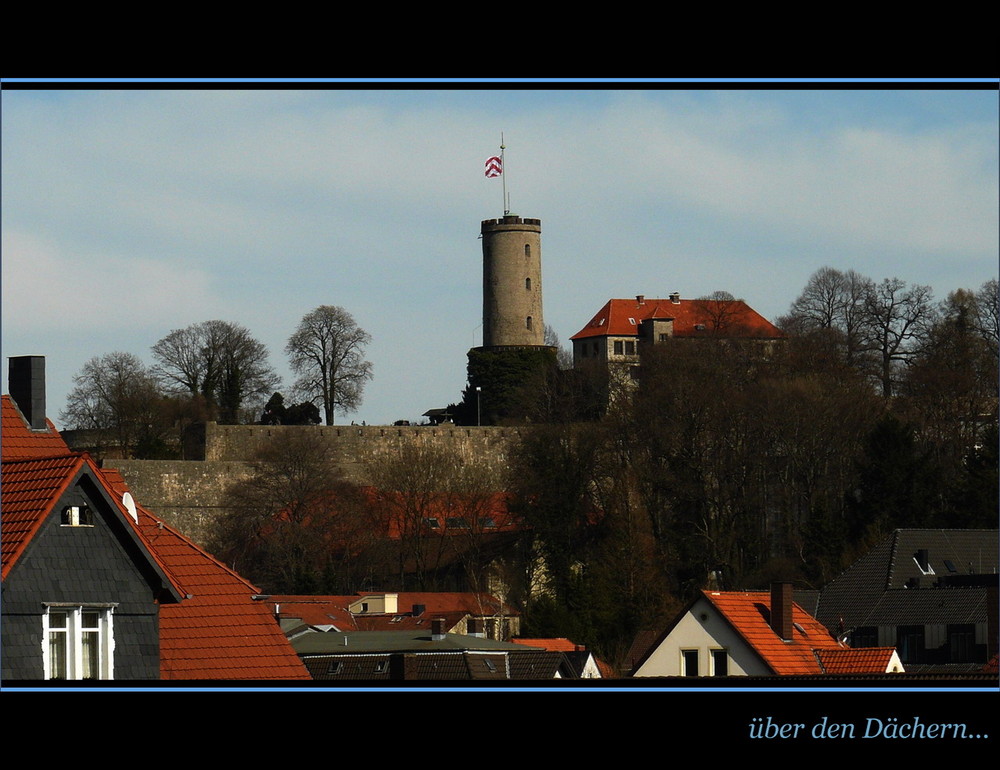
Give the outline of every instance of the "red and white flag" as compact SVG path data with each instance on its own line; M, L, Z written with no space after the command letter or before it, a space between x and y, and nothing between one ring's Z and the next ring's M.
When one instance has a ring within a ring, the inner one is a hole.
M494 178L500 176L502 173L502 162L500 156L492 156L486 160L485 167L485 176L488 178Z

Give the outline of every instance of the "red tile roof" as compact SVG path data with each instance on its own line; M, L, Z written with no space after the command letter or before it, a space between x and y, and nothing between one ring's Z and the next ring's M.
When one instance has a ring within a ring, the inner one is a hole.
M768 339L786 337L783 332L741 300L719 300L681 299L677 301L643 298L641 302L636 298L628 299L611 299L601 309L572 339L606 336L638 336L640 323L647 319L673 319L673 337L725 336L757 337Z
M782 640L770 625L770 612L771 596L769 592L722 592L702 591L703 595L719 612L733 628L777 675L821 673L821 668L813 650L841 650L846 649L830 635L826 628L797 604L792 605L793 636L790 641Z
M56 457L9 461L5 460L0 468L0 503L2 507L2 537L0 541L0 573L4 579L49 512L64 492L85 461L78 454L63 454Z
M850 674L873 673L881 674L889 672L889 666L896 648L890 647L848 648L835 650L827 649L816 650L816 656L822 671L829 674Z
M566 638L512 638L512 642L526 646L542 648L550 651L569 652L574 652L582 648L578 645Z
M0 411L0 449L3 461L43 457L50 457L54 455L69 453L70 449L55 428L51 421L46 420L49 431L31 431L12 398L4 394Z
M260 591L139 505L136 525L120 501L127 488L119 472L99 469L86 453L71 453L50 422L48 432L31 432L8 395L2 398L2 429L0 478L4 524L0 544L4 579L67 487L80 472L88 472L118 508L149 555L184 598L177 604L160 604L160 648L161 676L165 679L310 679L308 672L283 635L266 604L251 599Z
M207 554L178 532L140 508L140 526L152 548L163 559L180 582L187 596L179 604L162 606L160 610L161 660L161 678L168 680L214 679L277 680L310 679L307 670L285 637L266 603L250 598L260 592L257 588Z
M397 613L351 614L349 607L366 596L382 596L385 592L360 592L346 596L272 595L265 601L272 610L277 606L283 618L297 618L310 625L318 626L331 625L342 631L409 630L428 628L432 619L442 617L451 629L468 615L479 616L498 614L501 610L501 603L490 595L471 592L397 592ZM413 605L423 605L425 609L420 616L412 616ZM518 614L509 607L503 607L507 616Z

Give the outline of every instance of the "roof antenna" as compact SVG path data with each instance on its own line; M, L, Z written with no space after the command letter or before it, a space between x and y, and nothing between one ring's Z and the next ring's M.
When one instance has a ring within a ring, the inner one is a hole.
M125 492L122 499L122 503L135 523L138 524L138 515L136 506L133 497L129 492Z

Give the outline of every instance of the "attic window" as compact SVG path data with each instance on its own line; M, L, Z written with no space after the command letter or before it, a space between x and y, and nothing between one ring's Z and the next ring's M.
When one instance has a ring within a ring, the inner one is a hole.
M490 672L495 673L496 671L496 667L493 661L488 658L487 657L484 661L486 667Z
M380 660L375 663L375 673L382 673L386 671L387 665L387 660Z
M793 624L794 628L798 630L803 636L807 635L805 630L798 622L794 622Z
M424 519L424 525L432 529L436 529L440 527L438 518L434 517L428 517Z
M629 317L629 319L628 319L631 325L636 325L636 322L634 317Z
M67 506L62 510L61 523L64 526L93 526L93 514L91 509L87 506Z
M341 670L342 665L341 661L331 661L328 665L326 673L328 675L334 675L338 674Z
M446 525L448 528L463 529L469 529L470 527L468 521L463 517L448 517L446 520Z

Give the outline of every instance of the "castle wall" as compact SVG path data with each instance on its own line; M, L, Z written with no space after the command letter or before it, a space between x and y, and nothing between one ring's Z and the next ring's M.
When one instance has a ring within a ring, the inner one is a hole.
M104 466L119 469L137 501L200 545L206 544L214 517L225 510L223 502L228 485L250 477L252 458L268 441L286 431L313 431L329 442L336 466L348 480L361 485L371 483L364 459L390 455L400 447L409 444L432 445L453 451L463 460L478 460L502 466L507 463L507 447L520 436L521 429L508 427L408 426L293 426L224 425L209 423L204 426L203 460L172 461L105 459Z

